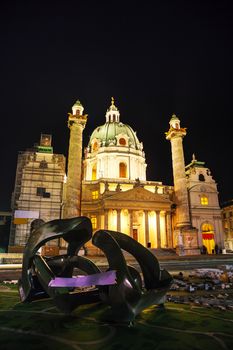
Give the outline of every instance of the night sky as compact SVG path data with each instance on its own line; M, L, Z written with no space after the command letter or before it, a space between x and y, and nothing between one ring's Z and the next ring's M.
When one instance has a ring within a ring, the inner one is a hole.
M173 113L180 117L182 127L187 127L187 135L184 139L184 149L186 165L190 162L194 152L197 159L206 163L218 185L221 202L233 199L232 172L233 66L233 10L232 1L218 0L186 1L87 1L36 1L7 1L1 1L0 10L0 60L1 74L0 78L1 120L0 155L1 162L0 183L0 210L10 210L10 200L14 185L17 157L18 151L22 151L39 141L41 133L48 133L53 135L54 152L67 155L69 136L67 125L67 115L76 100L80 99L89 117L84 134L84 145L86 145L94 128L105 123L105 114L113 96L121 114L121 121L131 126L137 133L139 140L143 142L147 165L147 180L161 181L166 185L173 185L170 142L165 139L164 132L169 129L169 121Z

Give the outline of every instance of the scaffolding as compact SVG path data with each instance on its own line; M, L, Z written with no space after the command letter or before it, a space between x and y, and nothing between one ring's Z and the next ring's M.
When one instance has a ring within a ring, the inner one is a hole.
M12 212L13 212L11 225L9 246L17 250L17 247L24 247L29 237L32 230L33 224L35 225L38 220L46 222L52 220L62 218L63 194L63 188L65 176L65 157L61 154L53 154L52 147L38 146L36 148L23 152L19 152L18 157L14 191L12 197ZM58 241L51 241L50 245L58 246Z

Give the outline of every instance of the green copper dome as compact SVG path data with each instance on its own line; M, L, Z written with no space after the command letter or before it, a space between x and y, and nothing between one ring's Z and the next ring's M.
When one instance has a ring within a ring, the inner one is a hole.
M121 123L122 122L106 122L105 124L98 127L94 130L90 138L90 140L88 146L91 146L93 140L97 138L101 145L102 146L112 146L117 145L117 136L120 135L125 136L127 137L129 146L130 146L136 149L139 149L140 144L135 132L133 130L129 125Z
M90 140L88 146L89 147L93 146L93 141L98 140L99 147L112 147L116 146L123 147L121 146L130 147L142 151L142 145L137 138L136 134L130 126L121 122L120 121L120 113L118 109L114 103L114 98L112 97L110 106L106 113L106 123L96 128L91 135Z

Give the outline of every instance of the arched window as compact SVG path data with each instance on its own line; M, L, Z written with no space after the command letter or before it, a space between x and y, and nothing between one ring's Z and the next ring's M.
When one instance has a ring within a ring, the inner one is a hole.
M208 197L206 195L202 195L200 199L201 203L201 205L208 205Z
M98 145L97 141L95 141L92 146L92 151L96 151L98 149Z
M120 164L119 162L119 177L122 178L126 178L127 174L126 176L127 172L127 165L125 163L121 162Z
M205 178L203 174L199 174L199 181L205 181Z
M125 138L121 137L119 140L119 144L123 146L127 145L126 144L126 142Z
M92 180L96 180L96 175L97 173L96 168L96 164L94 164L92 168Z

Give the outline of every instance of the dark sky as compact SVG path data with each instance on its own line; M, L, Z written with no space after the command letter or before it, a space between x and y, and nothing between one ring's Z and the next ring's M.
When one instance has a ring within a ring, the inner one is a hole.
M67 127L67 115L76 100L80 99L89 117L87 126L84 132L85 146L93 129L105 122L105 113L113 95L121 114L121 121L132 126L143 143L148 167L146 179L160 181L167 185L173 185L170 143L165 138L164 132L168 130L170 117L174 113L179 116L183 127L187 127L187 135L184 140L184 149L186 164L190 162L193 152L198 160L205 161L218 185L221 203L233 198L232 169L233 51L233 10L232 1L219 0L151 1L68 1L22 1L1 0L0 11L0 68L1 125L0 150L1 167L0 178L0 209L5 210L10 209L10 198L13 191L18 151L22 151L39 141L41 132L53 134L54 152L67 154L69 131Z

